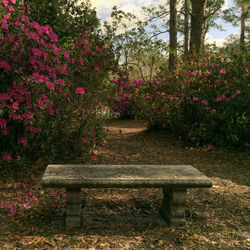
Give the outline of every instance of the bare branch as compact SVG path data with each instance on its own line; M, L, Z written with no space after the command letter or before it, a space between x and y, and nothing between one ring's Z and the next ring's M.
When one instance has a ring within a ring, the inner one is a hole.
M216 10L209 14L210 15L205 16L205 19L207 19L212 16L219 10L222 8L220 7L219 6Z

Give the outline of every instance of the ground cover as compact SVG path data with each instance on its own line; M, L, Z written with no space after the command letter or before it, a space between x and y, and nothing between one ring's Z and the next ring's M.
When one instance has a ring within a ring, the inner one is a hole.
M158 212L162 199L162 195L160 189L86 189L82 191L84 210L84 226L80 229L65 228L65 194L63 189L42 189L39 184L47 163L40 160L34 165L19 170L8 168L8 171L2 171L0 177L0 239L0 249L7 249L139 249L246 249L250 247L249 222L249 186L250 180L249 167L250 159L246 152L234 151L214 147L210 150L206 147L195 148L182 146L181 142L161 131L146 131L147 124L142 122L118 120L107 123L106 128L108 135L104 147L95 148L92 153L98 158L90 164L190 164L197 168L212 179L214 186L210 189L193 189L189 191L186 211L187 223L186 227L168 227ZM76 158L73 163L84 163L81 158Z

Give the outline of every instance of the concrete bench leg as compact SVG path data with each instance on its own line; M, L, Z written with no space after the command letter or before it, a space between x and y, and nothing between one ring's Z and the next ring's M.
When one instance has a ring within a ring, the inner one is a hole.
M66 226L75 227L81 227L82 220L81 203L81 189L72 189L68 188L66 189L67 199L67 203L66 201L67 207L66 222Z
M181 190L177 189L173 189L163 188L163 203L162 207L161 212L171 227L172 226L181 226L185 225L186 221L185 220L185 207L187 192L185 189Z

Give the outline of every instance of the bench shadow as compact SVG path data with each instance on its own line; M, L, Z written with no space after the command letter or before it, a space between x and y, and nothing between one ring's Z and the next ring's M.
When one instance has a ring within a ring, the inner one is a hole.
M82 218L83 226L80 228L67 228L65 225L66 211L65 207L56 208L53 204L47 206L43 206L36 211L36 217L30 218L26 218L22 220L21 229L18 227L14 234L19 234L23 235L24 230L26 235L33 236L53 237L55 235L79 235L107 237L119 236L126 237L134 237L139 234L146 238L149 233L151 238L158 239L164 235L164 237L178 238L178 235L184 232L210 233L222 233L225 229L228 222L230 226L230 232L234 233L241 224L244 229L247 219L247 209L242 206L241 200L234 197L228 196L218 193L211 189L207 190L201 190L191 190L188 196L186 216L187 218L187 226L176 228L169 227L159 212L161 205L161 196L155 196L148 199L141 198L124 199L122 198L109 200L100 198L92 199L92 196L87 196L87 204L82 210ZM210 200L213 196L213 201ZM160 237L158 232L161 232Z

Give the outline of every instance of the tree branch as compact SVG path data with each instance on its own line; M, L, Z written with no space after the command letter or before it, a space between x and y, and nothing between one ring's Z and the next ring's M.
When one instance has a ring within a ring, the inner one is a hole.
M209 14L210 15L205 16L205 19L207 19L211 16L215 14L220 8L221 10L221 7L218 7L216 10Z
M168 33L170 31L168 30L164 31L163 31L156 33L155 33L148 39L152 39L152 38L161 34Z

